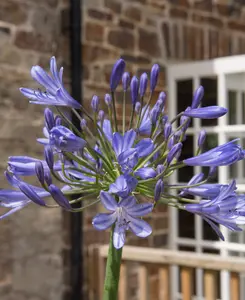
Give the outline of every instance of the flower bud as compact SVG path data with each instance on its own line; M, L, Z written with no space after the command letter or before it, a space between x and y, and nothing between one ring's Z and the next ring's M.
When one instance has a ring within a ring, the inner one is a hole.
M136 76L132 76L134 77L132 78L130 86L131 90L131 96L132 104L135 105L137 101L138 96L139 82L137 77Z
M194 93L192 102L191 107L192 108L197 108L199 106L204 95L204 90L203 86L199 86Z
M150 80L150 88L151 92L153 92L157 84L160 68L159 65L155 64L152 67L151 71Z
M168 116L166 115L163 116L161 122L162 120L162 126L166 126L164 125L166 124L168 120Z
M62 125L62 118L60 116L56 116L55 119L55 126L59 126Z
M124 60L123 59L119 59L114 65L112 69L110 80L110 87L112 92L114 92L116 89L121 79L124 72L125 68L126 65Z
M44 115L46 126L49 132L55 125L55 121L54 116L52 110L51 110L48 108L47 107L44 111Z
M228 110L226 108L218 106L208 106L206 107L194 108L187 111L183 112L183 115L190 117L204 119L215 119L221 117L226 114Z
M98 119L103 123L105 116L105 114L103 110L100 110L98 114Z
M157 165L156 170L158 175L162 173L163 173L164 169L165 171L165 166L163 165Z
M139 114L140 113L141 103L140 102L136 102L135 106L135 110L136 114Z
M95 94L92 98L91 103L91 107L93 111L97 113L98 112L99 102L99 97L96 95Z
M30 185L24 182L20 181L18 182L18 186L22 193L28 198L35 203L41 206L45 206L46 205L44 201L34 190Z
M154 198L155 202L159 201L160 198L164 188L164 185L162 179L159 179L156 184L155 186L154 193Z
M173 136L169 139L168 144L167 146L169 150L171 150L175 143L175 137Z
M147 88L148 78L148 77L146 73L143 73L140 78L139 93L141 97L143 97L145 93Z
M52 184L52 177L50 172L49 171L45 171L45 175L44 176L45 182L46 182L48 186Z
M178 142L180 143L175 144L169 152L167 156L167 163L170 164L175 157L180 155L182 147L182 143Z
M198 137L198 146L200 149L203 145L206 139L206 131L205 130L201 130Z
M180 130L185 131L188 129L188 128L190 124L190 120L191 122L190 118L189 118L185 116L181 116L180 121L180 125L183 125L182 129ZM185 124L185 125L182 124L186 123Z
M59 205L65 209L67 210L71 210L72 207L71 206L68 200L64 195L60 189L53 184L52 183L49 187L49 191L54 200L56 201L58 205Z
M80 126L82 130L85 130L87 127L87 121L84 119L83 118L80 122Z
M105 94L104 100L107 106L110 107L111 107L112 103L111 95L109 94Z
M212 177L216 172L217 171L217 167L215 166L211 166L209 169L208 177Z
M123 76L122 77L122 82L123 90L126 91L127 91L128 88L130 83L130 76L128 72L124 72Z
M37 161L35 164L35 169L37 177L39 181L43 186L45 181L44 176L44 169L43 165L41 161Z
M169 137L172 131L172 127L171 123L167 122L164 127L164 137L166 141Z
M48 166L52 171L54 164L54 157L52 148L48 145L46 147L45 145L44 152L44 156Z
M159 106L155 105L150 112L150 115L149 116L152 124L155 125L157 121L161 111Z

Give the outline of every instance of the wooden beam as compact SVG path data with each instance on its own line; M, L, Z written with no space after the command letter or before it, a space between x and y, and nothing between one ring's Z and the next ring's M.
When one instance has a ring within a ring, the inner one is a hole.
M238 273L231 272L233 273L230 274L230 299L235 300L240 300L240 278Z
M139 287L138 285L139 290L139 294L138 299L143 300L148 300L148 275L147 266L143 264L141 264L138 269L138 277Z
M141 262L146 263L152 263L174 265L184 266L188 267L193 268L197 267L202 269L217 270L226 270L238 273L241 272L245 272L245 261L243 258L233 257L227 258L212 254L193 253L182 251L177 251L162 249L158 249L142 247L125 246L123 252L123 259L129 261ZM107 257L108 246L102 246L100 249L100 255L103 257Z
M121 265L120 269L120 273L119 288L119 292L118 296L119 300L127 300L127 267L126 263L123 262Z

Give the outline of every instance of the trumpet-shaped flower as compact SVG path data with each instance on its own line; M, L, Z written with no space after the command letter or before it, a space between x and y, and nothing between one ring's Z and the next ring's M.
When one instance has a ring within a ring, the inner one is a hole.
M230 185L226 186L220 188L219 194L214 199L210 200L201 200L199 204L186 204L185 209L190 212L195 213L199 215L211 225L220 238L224 240L224 238L217 225L216 224L220 224L234 231L239 231L243 230L236 225L245 224L245 195L237 195L235 191L236 189L236 184L233 180Z
M126 231L130 230L136 235L143 238L149 236L152 231L150 225L143 220L138 218L146 215L152 211L153 207L153 203L147 203L137 204L135 197L131 196L124 198L122 198L118 203L113 196L107 192L101 191L100 196L101 201L103 205L111 213L101 213L94 217L92 223L94 227L98 230L104 230L110 228L115 222L115 228L113 236L113 243L115 248L118 249L122 248L125 242L126 236Z
M186 165L193 166L207 166L211 167L220 166L225 166L230 165L244 158L244 152L240 146L235 143L238 140L236 139L227 143L214 148L206 152L194 157L186 159L183 161Z

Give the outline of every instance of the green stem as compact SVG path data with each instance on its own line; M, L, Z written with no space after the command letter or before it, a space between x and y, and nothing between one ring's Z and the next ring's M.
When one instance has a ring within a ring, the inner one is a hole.
M111 232L110 242L107 261L105 279L104 285L103 300L117 300L118 296L118 288L120 273L120 268L122 253L122 249L123 248L119 249L114 248L113 243L113 238L114 226Z

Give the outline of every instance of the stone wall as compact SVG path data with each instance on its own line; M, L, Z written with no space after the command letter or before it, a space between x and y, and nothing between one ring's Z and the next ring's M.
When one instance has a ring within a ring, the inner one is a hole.
M60 27L59 0L0 0L0 117L1 123L0 127L1 187L7 187L2 171L6 168L6 160L9 155L21 155L42 156L42 148L34 140L42 134L41 128L43 124L42 110L41 106L29 105L27 100L19 93L19 87L34 85L30 75L30 69L32 65L39 64L46 67L48 66L49 57L57 52ZM29 207L13 215L7 219L1 221L0 228L0 299L7 300L11 299L28 300L61 299L62 289L62 261L60 253L62 248L61 225L61 211L43 209L31 204Z

